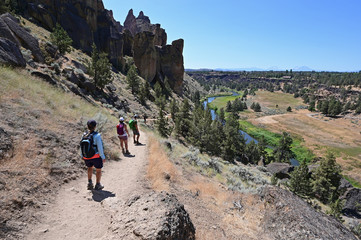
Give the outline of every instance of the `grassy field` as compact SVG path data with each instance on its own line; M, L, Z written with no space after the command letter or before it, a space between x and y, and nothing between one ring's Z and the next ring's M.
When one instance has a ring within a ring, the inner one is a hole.
M259 102L260 103L262 107L266 107L272 109L277 109L286 110L289 105L292 109L295 109L300 106L307 106L303 102L301 98L294 98L292 94L291 94L280 92L258 91L257 91L255 96L250 96L251 100L255 102ZM276 108L276 105L278 105L278 108Z
M209 104L210 108L219 110L219 109L223 108L227 108L226 107L228 101L233 101L237 98L240 98L242 96L243 92L238 92L239 96L232 96L232 92L231 95L229 95L222 97L217 98Z

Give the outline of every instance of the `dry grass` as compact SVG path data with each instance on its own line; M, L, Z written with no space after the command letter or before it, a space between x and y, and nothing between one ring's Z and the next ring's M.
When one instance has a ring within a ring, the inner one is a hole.
M162 147L157 139L153 136L149 136L149 163L147 171L147 176L150 180L152 184L152 189L159 191L169 191L170 187L170 182L176 182L179 176L176 169L173 164L169 159L165 151Z
M229 205L230 203L232 198L232 194L228 191L226 191L222 185L218 183L206 181L203 177L198 176L194 176L189 184L190 185L185 186L186 188L187 189L193 192L198 194L203 200L207 200L219 206L231 206Z
M1 86L0 91L0 102L16 101L19 104L28 108L49 111L53 116L60 117L65 120L77 120L81 117L93 117L100 109L91 105L79 97L73 94L67 94L63 91L57 88L53 87L47 83L37 78L31 76L27 71L23 70L0 67L0 82ZM101 112L111 119L110 114L105 111L101 111Z
M334 152L337 157L337 162L342 166L344 173L361 182L360 151L361 145L359 141L360 137L360 126L356 124L352 123L352 119L344 119L346 118L334 119L326 117L319 114L311 113L307 110L301 110L296 112L293 114L288 114L269 116L258 118L251 121L255 124L261 124L266 125L267 129L274 132L279 132L286 131L301 136L305 141L306 147L312 150L317 156L324 156L329 151Z
M249 96L251 97L253 101L258 102L263 106L264 106L271 109L276 109L276 105L278 105L278 109L281 109L285 111L288 106L291 106L292 109L295 109L296 106L305 105L300 98L294 98L292 94L285 93L281 92L258 91L257 91L255 96Z

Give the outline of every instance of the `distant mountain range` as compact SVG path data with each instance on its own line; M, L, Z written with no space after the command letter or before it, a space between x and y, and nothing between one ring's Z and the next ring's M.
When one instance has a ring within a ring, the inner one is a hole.
M276 66L274 66L266 69L254 67L248 68L218 68L212 69L208 68L194 69L184 69L189 72L196 71L212 71L210 70L219 71L285 71L286 69L285 69L281 69ZM292 68L292 71L314 71L314 69L312 69L306 66L299 66L301 67L295 66L297 67ZM287 69L288 70L290 70L291 69Z

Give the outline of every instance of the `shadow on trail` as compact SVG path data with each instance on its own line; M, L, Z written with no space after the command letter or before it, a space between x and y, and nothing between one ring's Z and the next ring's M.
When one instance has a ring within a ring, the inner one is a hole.
M138 144L133 145L137 147L138 146L146 146L146 144L140 143Z
M136 155L128 154L123 154L124 157L130 158L134 158L135 156Z
M92 199L97 202L100 202L107 198L111 197L115 197L115 194L111 192L102 190L92 190L92 195L93 193Z

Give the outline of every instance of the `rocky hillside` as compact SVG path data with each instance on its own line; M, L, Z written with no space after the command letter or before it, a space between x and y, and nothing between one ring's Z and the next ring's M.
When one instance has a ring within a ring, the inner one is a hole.
M160 27L160 24L151 24L150 19L141 12L137 18L133 15L133 11L130 10L123 26L113 18L113 11L106 10L101 0L94 1L76 0L67 1L63 0L50 1L42 0L21 0L20 5L24 12L25 17L49 30L53 29L57 23L62 26L73 40L73 46L89 54L91 50L92 43L95 43L99 50L108 53L110 61L117 69L123 70L127 67L123 56L129 56L134 57L134 61L142 77L153 84L158 81L163 85L165 78L168 78L170 85L178 94L182 94L183 76L184 72L183 57L183 47L184 43L182 39L174 41L171 45L167 45L167 36L165 30Z

